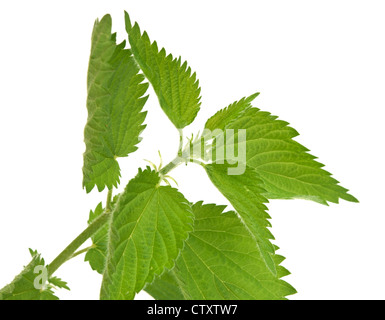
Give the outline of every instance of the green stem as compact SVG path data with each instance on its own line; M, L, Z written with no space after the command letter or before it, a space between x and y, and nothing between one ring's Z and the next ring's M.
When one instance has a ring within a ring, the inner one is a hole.
M183 129L178 129L179 135L179 140L178 155L180 157L182 157L183 149L182 151L183 147Z
M108 191L106 205L106 211L110 212L111 210L112 193L112 188L109 190Z
M48 266L48 276L50 276L65 262L71 257L72 257L74 253L82 244L102 227L103 227L110 217L110 212L106 210L106 211L97 218L82 232L53 260Z
M90 248L83 249L77 252L76 251L83 243L101 228L105 225L110 218L111 214L112 188L111 190L109 190L107 195L106 210L96 219L67 246L48 266L48 276L50 276L64 263L70 259L84 252ZM176 167L180 164L184 162L184 158L177 157L176 158L160 170L160 174L165 175Z
M70 256L67 260L67 261L73 258L74 258L79 255L83 253L85 253L89 251L91 249L96 247L96 245L92 244L92 245L83 249L79 250L72 254L72 256Z
M174 160L169 163L158 172L162 175L165 175L170 172L170 171L174 169L182 163L184 162L184 159L179 157L176 157Z

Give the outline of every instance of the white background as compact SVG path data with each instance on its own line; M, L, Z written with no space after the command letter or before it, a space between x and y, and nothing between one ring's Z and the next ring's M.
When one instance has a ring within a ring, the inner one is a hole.
M113 18L113 29L121 40L125 38L123 10L127 11L158 43L176 56L181 55L197 73L202 89L202 108L194 124L186 132L196 132L210 115L232 102L257 91L262 92L253 105L280 116L300 132L298 140L310 149L334 176L360 200L359 204L345 202L327 207L303 200L271 201L269 207L276 243L287 260L283 263L293 274L285 278L299 291L290 299L385 299L384 248L385 243L384 174L385 42L385 6L383 1L138 1L93 1L1 1L0 6L0 196L1 200L0 219L0 288L11 280L29 260L28 247L40 250L48 263L79 233L85 228L89 210L105 199L106 193L99 194L96 190L87 195L82 188L83 131L86 118L86 79L92 27L95 19L109 12ZM122 172L122 188L136 173L139 166L145 166L144 158L158 163L157 149L161 151L165 162L174 158L178 143L177 132L162 112L155 96L150 89L147 125L139 151L120 161ZM57 275L68 281L71 291L61 290L58 294L61 299L98 299L101 276L91 270L80 256L59 269ZM194 164L177 168L171 175L179 182L181 192L191 201L201 200L223 204L228 203L209 182L202 169ZM147 294L140 294L139 298L147 298Z

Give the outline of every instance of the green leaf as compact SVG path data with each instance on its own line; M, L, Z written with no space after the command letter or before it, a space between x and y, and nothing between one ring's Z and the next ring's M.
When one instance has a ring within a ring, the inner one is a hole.
M151 283L155 275L159 275L167 268L171 268L192 228L193 215L187 200L175 189L168 186L160 186L160 178L159 173L148 168L144 171L140 170L137 176L129 182L125 190L121 195L113 213L110 227L107 260L101 290L101 299L133 299L136 293L142 290L146 283Z
M154 280L153 283L149 284L145 287L145 291L151 295L151 296L157 300L185 300L185 298L181 291L176 278L172 270L164 273L159 277Z
M61 288L69 289L67 283L56 277L52 277L48 279L46 266L43 258L37 252L30 249L30 252L32 256L32 260L23 270L18 276L16 276L12 282L0 290L0 300L56 300L60 299L53 293L52 287L49 283ZM37 289L35 285L39 286Z
M125 12L126 29L129 36L129 40L134 57L146 77L152 85L157 96L161 107L173 124L179 129L181 129L193 122L200 108L200 91L199 82L196 78L196 73L191 73L191 68L187 66L187 62L182 63L180 58L174 58L171 54L167 55L163 47L160 51L156 42L151 42L146 31L142 35L137 22L132 27L129 15Z
M108 237L108 231L110 227L110 221L109 221L94 234L91 236L92 244L92 248L88 250L85 256L85 261L88 261L92 269L96 271L101 274L104 272L107 253ZM103 207L101 201L97 206L94 211L90 210L88 224L90 224L99 216L103 213L105 209ZM119 198L119 195L116 195L113 199L111 203L111 209L113 210Z
M242 98L242 99L231 104L225 108L220 110L210 118L206 121L205 128L213 131L216 129L220 129L223 130L227 128L229 124L238 118L243 114L245 110L251 108L251 103L260 93L256 93L250 96Z
M262 188L263 183L252 168L247 167L245 172L240 175L229 175L228 172L229 165L225 164L209 164L204 167L211 181L218 189L230 202L251 234L255 239L260 251L262 258L272 273L276 274L275 264L273 260L274 246L270 243L270 239L275 239L268 229L271 225L268 220L271 217L266 213L267 207L263 204L269 201L262 195L266 191Z
M90 264L91 268L101 274L104 272L107 253L107 249L109 222L95 234L91 237L94 248L87 251L85 258ZM163 273L160 277L156 277L156 285L150 284L146 284L145 290L157 300L162 300L166 299L173 300L183 300L184 298L175 282L175 278L172 272L171 271ZM101 203L99 203L95 210L90 212L90 217L88 223L90 223L105 211L104 210ZM111 204L113 209L119 196L116 196Z
M101 274L103 274L105 268L105 264L107 251L107 244L108 240L107 236L109 228L109 221L91 237L92 243L92 248L88 250L86 254L84 259L89 262L91 268ZM97 206L94 211L90 211L88 223L89 225L93 221L100 215L104 212L104 209L101 202Z
M48 281L49 283L58 288L62 288L67 290L71 290L70 289L67 285L67 282L64 281L59 278L54 276L54 277L49 278Z
M246 129L246 137L245 164L256 171L260 179L264 181L265 196L270 199L286 199L299 198L312 200L324 204L328 202L338 203L339 198L349 201L358 202L358 200L347 192L348 190L339 185L337 180L331 177L331 173L321 169L324 165L316 161L314 156L308 153L308 149L292 139L299 135L297 131L290 127L287 122L277 119L277 117L256 108L251 108L247 105L243 112L234 112L239 115L234 121L234 116L229 117L230 121L225 126L222 118L220 129L234 129L234 151L245 147L238 142L238 129ZM226 135L223 133L217 136L213 147L216 157L213 162L223 161L225 152L225 140L220 135ZM226 161L235 161L235 158L227 157Z
M88 117L84 132L84 139L86 146L86 150L84 154L83 179L83 185L89 193L95 185L101 192L106 186L109 190L120 182L120 169L116 158L125 157L136 150L140 140L139 136L145 127L143 123L147 112L141 112L148 96L143 97L148 87L148 83L143 83L144 77L139 70L130 50L124 49L126 42L116 45L116 35L111 33L111 17L107 15L100 21L96 20L93 32L87 83L88 94L87 101Z
M289 274L287 270L279 264L285 259L279 255L274 255L273 258L276 265L277 277L271 273L262 259L254 238L241 222L235 212L222 213L225 206L203 205L201 201L192 206L195 217L194 230L190 235L172 271L174 278L166 274L152 283L149 292L162 299L168 299L175 295L173 290L169 295L162 287L165 280L171 282L170 286L179 288L185 298L193 300L225 300L284 299L289 295L296 293L295 289L280 278ZM179 299L183 297L178 294Z

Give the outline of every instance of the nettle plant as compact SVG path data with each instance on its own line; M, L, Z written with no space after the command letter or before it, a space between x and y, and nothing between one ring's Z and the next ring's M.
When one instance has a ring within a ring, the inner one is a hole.
M57 299L53 291L57 288L68 288L66 283L53 275L60 266L71 258L83 253L91 268L103 275L100 299L133 299L138 292L145 290L156 299L284 299L297 291L282 278L290 273L281 265L284 257L276 253L278 247L274 244L266 205L269 199L283 199L302 198L325 204L329 202L338 203L339 199L357 202L323 167L306 148L294 140L298 133L284 121L251 105L258 93L234 102L208 119L201 133L190 139L183 139L182 129L193 122L200 108L200 88L196 76L181 58L175 58L149 39L147 32L141 33L138 23L132 24L126 12L125 19L130 49L126 49L126 42L116 44L116 34L111 33L112 19L108 14L94 24L88 74L87 121L84 132L86 150L84 154L83 185L88 193L95 187L100 191L109 189L105 206L100 203L89 215L88 227L47 266L38 252L31 250L32 260L14 280L0 291L0 299ZM113 189L119 185L121 173L117 159L136 151L147 113L142 111L148 97L145 93L151 83L162 109L180 133L180 143L175 160L164 166L140 169L121 194L113 195ZM169 183L169 173L181 163L198 162L214 184L235 209L224 213L226 205L192 203ZM93 240L90 248L78 249L89 237Z

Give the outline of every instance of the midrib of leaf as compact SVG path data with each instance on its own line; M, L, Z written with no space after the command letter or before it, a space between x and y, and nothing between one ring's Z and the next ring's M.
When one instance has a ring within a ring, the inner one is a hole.
M200 230L200 231L193 234L192 236L196 238L198 241L202 242L206 245L216 250L220 253L220 255L224 256L228 259L236 266L241 269L238 263L231 258L231 254L230 256L225 254L227 252L232 253L236 252L234 253L238 252L234 250L224 250L217 247L209 243L203 239L196 235L200 232L203 231L208 231L206 230ZM215 273L204 263L207 268L215 275ZM193 250L189 244L188 244L196 256L198 254ZM251 278L252 276L247 270L246 272ZM249 255L250 258L253 258L251 257L253 256ZM199 256L197 256L200 260L201 260ZM254 251L257 252L257 250Z
M209 164L204 167L213 185L228 199L235 209L238 214L240 219L256 242L260 251L261 257L264 261L271 272L276 276L276 268L272 256L274 253L274 248L270 241L275 238L267 228L272 226L269 221L270 217L267 213L267 208L265 205L268 201L262 194L266 192L263 188L263 181L259 179L253 168L245 166L245 172L238 175L229 175L226 171L231 167L227 164Z
M84 154L83 179L83 185L89 193L95 185L100 192L106 187L111 190L113 186L117 187L120 182L120 168L116 158L126 156L137 149L136 145L140 142L139 134L145 127L143 123L146 113L141 111L147 99L144 95L149 84L143 82L144 76L140 74L130 50L124 49L126 42L116 45L116 34L111 34L111 17L107 15L100 21L96 20L93 32L87 84L88 91L87 102L88 117L84 132L84 139L86 146L86 150Z
M234 150L238 148L238 129L246 129L247 138L246 147L246 159L243 163L255 169L260 179L264 180L265 196L271 199L283 199L298 198L312 200L326 205L330 202L338 203L339 198L349 201L357 202L357 200L347 192L348 190L340 186L338 181L332 177L330 173L323 169L324 165L317 161L315 156L311 155L305 147L292 139L299 135L296 130L288 126L287 122L278 119L270 113L247 107L243 112L232 116L228 122L220 118L225 111L217 113L218 120L213 115L211 122L220 121L224 129L235 129ZM220 143L221 139L217 139L212 147L217 151L215 155L221 154L225 147ZM222 159L218 157L212 161L217 162Z
M162 277L167 277L167 283L172 284L173 288L178 287L185 299L282 299L286 296L295 293L294 289L280 278L288 274L284 268L279 265L282 261L282 257L274 255L277 271L277 276L272 275L260 256L259 250L252 236L242 223L234 212L222 213L224 206L204 205L200 202L192 206L195 214L195 228L187 240L183 249L180 254L172 271L155 279L148 289L150 293L154 292L157 297L163 300L170 299L166 292L161 290Z
M215 272L204 262L189 244L186 244L194 254L197 258L197 259L201 261L201 262L206 268L212 274L214 279L216 279L228 289L229 289L224 280L219 279ZM205 241L201 239L195 235L195 238L200 241L204 242L205 244L214 248L220 252L224 252L211 245ZM231 291L239 300L239 297L230 290L228 291ZM219 293L224 297L222 293L218 290ZM229 259L233 262L235 262L231 260L232 259ZM225 254L226 258L229 258L226 256ZM238 266L236 263L234 264Z
M234 252L237 253L237 251L233 250L224 250L213 245L209 243L203 239L199 237L195 233L191 236L195 238L199 241L202 242L206 245L218 251L221 256L225 256L228 260L232 262L232 264L238 268L240 273L241 272L245 272L251 279L258 274L253 274L255 275L250 274L247 270L242 269L238 263L231 258L231 255L227 255L226 252L230 252L230 253ZM231 291L237 299L242 299L237 294L232 291L234 290L229 289L228 285L238 286L236 284L232 283L228 283L219 279L215 272L202 260L197 252L187 243L186 245L189 247L194 254L202 263L212 274L215 278L219 280L222 284ZM278 299L279 299L279 297L275 295L276 294L267 288L265 286L264 289L268 291ZM237 287L244 292L248 295L249 295L247 292L242 289L243 288ZM250 261L253 260L253 256L249 254ZM250 295L251 298L253 299L257 298ZM204 230L200 230L199 232L203 231ZM264 280L258 280L260 281L258 282L262 281ZM236 235L237 237L240 235ZM261 287L263 287L262 284Z
M205 301L206 300L209 300L202 291L199 286L195 279L192 276L193 283L194 281L195 286L203 297ZM182 259L188 271L190 271L189 273L192 273L189 266L189 265L183 255L182 256L181 254L180 259ZM184 249L185 251L186 249L186 247L190 247L186 242ZM191 248L190 249L191 251Z
M153 190L150 197L149 197L147 202L145 206L141 212L137 221L135 224L133 229L127 240L126 240L119 245L116 249L117 251L119 248L119 246L124 244L125 249L122 251L127 252L127 247L131 239L135 248L136 260L136 266L135 275L133 275L133 279L135 279L133 286L135 289L137 282L136 274L138 269L138 256L136 243L132 237L135 233L136 228L139 224L143 216L143 215L152 199L153 195L155 194L156 190ZM120 279L120 285L122 285L122 282L125 280L122 276ZM117 264L119 264L121 260L120 258L117 262ZM125 227L124 224L121 228Z
M144 172L140 170L137 176L129 182L114 211L113 218L109 232L109 241L107 257L107 266L104 273L101 295L101 299L130 299L165 268L171 268L191 228L190 224L192 217L186 201L181 194L171 187L159 186L159 174L147 168ZM134 217L128 218L130 213L135 213Z
M179 129L183 128L194 120L200 108L200 92L199 83L196 79L196 74L191 72L191 68L187 66L187 62L181 63L181 58L174 58L171 54L167 55L164 47L159 51L158 46L156 41L151 43L150 38L145 30L142 35L138 24L131 25L131 21L127 13L125 13L126 26L126 30L129 36L129 40L134 57L143 72L152 85L157 96L161 107L173 124Z

